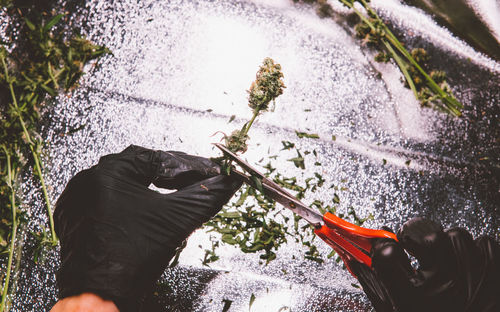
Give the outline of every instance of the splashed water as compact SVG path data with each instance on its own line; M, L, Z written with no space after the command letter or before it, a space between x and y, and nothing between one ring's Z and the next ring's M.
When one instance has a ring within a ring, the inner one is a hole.
M69 96L60 96L45 115L44 136L50 144L47 157L47 179L54 201L73 175L97 162L100 156L122 150L130 144L165 150L180 150L205 157L218 155L209 143L218 141L217 131L230 132L241 125L249 115L246 93L263 58L269 56L282 65L287 89L277 101L275 111L263 115L252 130L249 151L244 155L252 164L264 157L279 155L272 165L286 176L307 177L319 171L327 180L327 186L316 193L315 197L330 202L334 191L328 188L332 183L339 186L339 212L346 212L352 205L360 216L375 215L374 220L366 223L367 228L387 225L396 229L408 218L420 215L439 220L445 226L466 226L474 235L487 234L498 237L499 143L500 65L469 47L420 11L393 1L374 1L374 6L403 33L408 46L421 45L429 50L434 65L447 71L452 88L465 106L464 118L456 119L421 107L400 81L401 75L395 64L377 64L372 61L374 52L361 47L342 22L318 18L310 8L295 6L286 1L188 1L88 1L81 14L89 38L110 48L114 53L83 78L82 85ZM201 265L204 250L210 246L210 235L201 230L192 235L178 267L165 272L159 287L165 291L166 311L221 311L225 300L232 300L231 311L247 311L251 294L257 297L250 311L370 311L370 305L347 271L332 260L321 265L302 259L300 245L290 242L278 252L278 258L267 266L260 265L258 255L244 254L227 245L218 251L221 259L209 269ZM51 252L40 266L32 264L28 242L22 255L12 311L44 311L56 301L54 273L58 266L57 251ZM321 168L306 162L306 171L301 171L285 160L295 156L292 152L280 152L282 140L294 141L301 150L317 150ZM35 229L45 222L42 202L33 181L28 180L24 187L26 207L33 218L29 229ZM298 139L295 130L319 134L320 139ZM329 254L329 247L322 245L322 255ZM333 6L342 15L344 8ZM237 119L228 123L233 114Z

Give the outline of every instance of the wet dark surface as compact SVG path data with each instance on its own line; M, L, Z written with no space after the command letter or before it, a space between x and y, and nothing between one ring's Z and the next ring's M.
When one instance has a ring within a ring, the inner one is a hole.
M303 179L318 171L327 179L326 186L303 201L310 204L315 198L330 202L334 191L328 188L331 184L338 186L339 212L344 213L352 206L362 218L372 213L375 218L364 225L374 229L386 224L396 230L408 217L423 216L439 221L446 227L463 225L475 235L489 234L499 239L500 165L500 65L478 53L437 26L420 11L392 2L374 2L410 47L423 46L429 51L433 66L447 71L449 84L465 106L463 118L454 118L420 106L400 81L401 74L393 64L377 64L372 61L374 53L352 38L348 27L317 17L312 10L281 1L271 3L244 1L144 1L140 3L133 1L89 1L85 6L75 7L75 24L83 24L90 38L110 47L115 55L105 58L98 69L90 69L81 86L69 96L61 96L44 115L43 137L49 142L47 157L47 177L54 201L69 179L80 170L94 164L102 155L120 150L132 143L158 149L174 149L205 156L218 155L209 143L218 141L212 133L238 128L250 114L246 104L246 91L263 57L270 56L283 65L287 88L276 104L276 110L260 118L252 131L250 149L245 155L252 164L272 155L279 155L272 163L282 174ZM198 230L190 239L177 267L165 273L156 291L163 311L221 311L225 300L232 300L230 311L247 311L250 295L255 293L256 299L251 311L361 311L370 311L370 306L361 290L351 285L355 280L333 260L321 265L304 260L302 245L291 242L279 251L278 258L267 266L259 264L258 255L244 254L228 246L219 249L220 260L208 268L201 265L204 249L210 246L210 234ZM32 243L28 235L22 255L12 311L47 311L57 298L54 275L58 267L58 251L49 252L41 264L34 265ZM31 215L30 230L46 223L42 200L33 181L26 177L25 204ZM280 151L282 140L294 141L301 150L318 151L317 159L307 158L304 172L286 160L295 156L293 151ZM296 138L295 129L320 134L319 140ZM321 254L328 255L330 248L323 244ZM234 123L227 122L235 114Z
M497 38L493 35L488 27L481 19L477 12L473 10L466 0L433 0L429 1L417 0L405 0L406 3L422 9L433 17L440 25L444 26L478 50L497 60L500 60L500 44ZM491 9L497 9L495 6ZM497 19L496 23L500 23Z

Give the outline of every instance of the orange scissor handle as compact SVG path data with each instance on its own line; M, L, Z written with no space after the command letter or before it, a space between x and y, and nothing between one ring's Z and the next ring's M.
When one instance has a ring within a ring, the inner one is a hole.
M325 223L328 227L347 239L353 243L354 243L367 252L371 252L372 244L371 240L374 238L389 238L398 241L397 236L393 233L383 230L377 230L364 228L348 222L342 219L331 213L328 212L323 215L323 219Z
M356 261L371 267L373 261L368 254L371 250L372 246L372 238L389 238L397 241L396 234L383 230L374 230L361 227L348 222L328 212L322 217L325 223L321 228L315 229L314 233L321 238L337 252L352 275L356 277L349 265L351 261Z
M369 256L359 249L357 248L326 225L323 225L322 227L314 230L315 234L317 235L333 248L341 258L348 269L353 276L355 276L349 265L351 261L355 260L368 266L371 267L372 260Z

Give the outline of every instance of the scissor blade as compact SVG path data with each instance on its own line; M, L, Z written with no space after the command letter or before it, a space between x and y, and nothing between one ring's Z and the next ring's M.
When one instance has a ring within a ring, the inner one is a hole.
M261 173L239 157L222 144L218 143L214 143L215 146L220 149L223 153L234 161L243 169L253 175L258 177L262 179L266 177Z
M246 162L241 159L221 144L214 144L246 171L255 176L261 179L263 193L269 197L300 216L315 227L320 227L323 223L323 216L305 205L292 195L287 192L280 186L265 176ZM257 189L259 189L255 182L243 173L233 170L237 175L241 177L244 182Z
M239 166L252 175L258 177L262 182L262 184L266 184L268 185L290 198L296 198L289 193L280 186L273 181L268 178L263 174L246 162L239 157L223 145L219 143L213 144L220 149L227 156L232 160L236 162Z
M291 210L296 214L300 216L316 228L321 227L324 223L322 215L315 211L311 209L299 201L294 198L290 198L278 192L273 188L269 186L269 192L273 194L268 194L268 196L272 198L285 207ZM264 191L266 194L267 188L266 190L267 185L263 184Z

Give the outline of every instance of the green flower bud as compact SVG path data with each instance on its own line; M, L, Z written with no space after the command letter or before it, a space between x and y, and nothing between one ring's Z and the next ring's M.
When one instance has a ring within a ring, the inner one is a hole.
M283 80L282 82L283 74L281 71L281 67L279 64L275 64L271 58L265 58L262 65L256 75L256 80L253 82L248 91L249 95L249 105L255 112L262 111L266 111L269 107L269 103L282 94L285 87Z
M230 150L235 153L240 152L244 153L247 149L246 141L247 141L249 137L240 130L236 130L232 132L230 136L225 136L225 146Z

